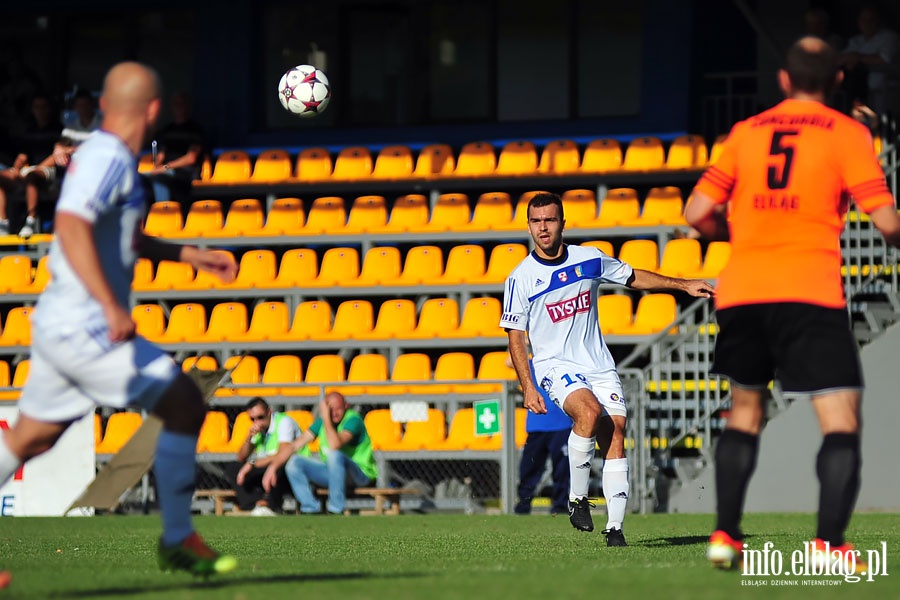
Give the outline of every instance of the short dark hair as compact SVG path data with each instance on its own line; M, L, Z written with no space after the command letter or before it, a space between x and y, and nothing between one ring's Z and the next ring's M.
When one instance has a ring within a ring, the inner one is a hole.
M819 38L802 38L791 45L786 54L785 67L794 89L808 93L820 93L830 94L835 86L838 67L836 51L826 42L818 39L820 43L812 47L808 40L815 40Z
M87 99L94 103L95 99L92 93L88 90L84 88L79 88L75 93L72 98L73 102L79 99Z
M558 194L547 192L537 192L529 201L527 207L527 215L530 216L530 211L532 207L542 207L551 205L555 205L558 207L560 220L564 220L564 214L562 200Z
M257 396L248 401L248 402L244 410L248 411L257 406L262 406L268 413L269 405L265 399L261 397Z

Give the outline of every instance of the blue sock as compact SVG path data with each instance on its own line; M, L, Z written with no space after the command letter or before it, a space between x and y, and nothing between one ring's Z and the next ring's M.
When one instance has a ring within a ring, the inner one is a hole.
M162 541L163 546L173 546L179 544L193 532L191 513L191 503L195 485L197 435L190 435L163 430L159 436L155 459L154 470L163 526Z

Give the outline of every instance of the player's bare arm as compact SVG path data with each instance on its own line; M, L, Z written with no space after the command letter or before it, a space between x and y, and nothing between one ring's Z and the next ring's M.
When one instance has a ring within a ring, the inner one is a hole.
M237 273L237 264L231 256L213 251L200 249L194 246L173 244L162 241L155 237L142 234L139 249L140 255L155 262L165 260L190 263L195 269L211 272L216 275L225 283L233 281Z
M627 287L638 290L678 290L683 291L694 297L711 298L715 292L714 287L704 280L674 278L661 275L653 272L640 269L634 269L632 277L628 280Z
M533 381L529 364L528 349L525 332L513 329L508 329L510 356L523 391L524 401L524 407L530 411L539 414L545 414L547 410L542 396L537 390Z
M110 340L117 343L134 337L136 327L129 311L119 304L102 269L93 234L93 224L77 215L58 210L54 229L56 238L64 255L74 271L81 280L89 294L102 306L108 323Z
M895 247L900 247L900 217L894 205L890 204L878 208L872 211L869 215L872 222L889 244Z
M271 456L262 479L262 483L264 490L269 491L277 484L277 471L288 462L292 455L313 441L315 437L308 429L292 442L287 444L280 444L278 452L275 455Z
M717 204L708 195L695 190L688 201L685 210L685 218L688 224L701 233L704 238L713 241L728 241L730 237L730 232L723 205Z

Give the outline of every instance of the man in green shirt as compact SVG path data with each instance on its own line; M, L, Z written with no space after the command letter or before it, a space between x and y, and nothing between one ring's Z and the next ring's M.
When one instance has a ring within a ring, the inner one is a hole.
M337 392L330 392L320 404L319 416L308 429L295 439L291 445L280 450L269 465L263 478L263 484L266 489L276 486L278 467L285 465L284 471L300 507L301 513L308 514L321 513L321 505L310 485L328 487L329 493L326 509L331 514L342 514L345 509L347 484L357 487L371 485L377 477L377 468L373 454L372 444L360 413L349 408L344 396ZM297 455L297 452L316 439L320 442L320 458Z

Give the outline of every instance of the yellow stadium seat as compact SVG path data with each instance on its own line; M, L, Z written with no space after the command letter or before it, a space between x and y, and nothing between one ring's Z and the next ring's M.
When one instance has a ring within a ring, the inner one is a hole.
M597 203L595 194L592 190L584 189L572 189L564 192L561 197L563 204L563 210L567 227L591 227L596 226L597 216Z
M400 423L393 420L390 409L372 409L367 412L364 418L364 423L372 444L374 450L383 450L385 445L399 445L402 435L402 427Z
M165 316L162 307L157 304L138 304L132 310L132 318L136 325L136 333L151 341L155 341L162 337L165 332Z
M251 174L251 162L247 152L240 150L225 151L216 159L210 181L214 183L240 183L249 181Z
M603 240L596 240L584 242L580 245L584 246L593 247L598 249L609 256L614 256L614 248L611 242Z
M207 355L201 356L187 356L182 362L182 370L186 373L193 370L208 371L214 371L219 367L215 357Z
M334 168L330 179L351 180L367 179L371 177L373 169L373 164L370 152L366 147L358 146L343 148L339 153L335 161Z
M0 361L0 388L6 388L11 387L10 366L6 361ZM21 390L10 390L4 391L0 390L0 402L11 401L17 401L21 394Z
M290 179L292 174L292 166L290 157L287 151L282 149L270 149L262 152L258 155L254 163L252 174L250 178L252 182L256 183L265 182L281 182Z
M527 256L528 251L524 244L514 243L509 244L502 244L495 246L491 252L486 271L483 275L472 279L469 283L503 283L512 271Z
M230 429L227 415L224 411L211 410L206 413L204 421L199 434L197 449L197 453L208 452L218 453L226 451L230 435Z
M265 249L247 251L243 254L239 263L239 269L236 278L228 287L243 289L248 288L265 288L272 287L276 277L276 259L273 251Z
M432 144L422 148L418 155L414 172L414 176L419 177L428 177L445 176L453 174L456 165L452 150L449 145L443 144Z
M482 450L489 449L491 436L475 436L475 413L473 408L462 408L456 410L451 418L448 432L445 440L429 448L431 450L453 451L472 450Z
M401 259L399 249L391 246L371 247L364 257L360 273L357 279L346 281L341 285L350 286L379 286L385 282L399 278L401 271Z
M248 438L252 422L246 411L242 411L236 417L232 426L230 437L225 451L229 453L236 453Z
M401 441L392 443L382 442L382 451L412 451L429 450L435 448L445 439L446 431L446 421L443 411L433 408L429 408L427 414L427 420L421 422L415 421L407 423Z
M388 366L387 359L379 354L361 354L356 356L351 360L347 375L347 383L364 383L385 382L388 378ZM356 396L377 393L379 386L357 385L346 385L341 387L342 393L346 396Z
M302 201L297 198L278 198L272 204L266 217L265 224L258 234L267 236L296 235L302 233L305 225L305 214Z
M412 230L420 230L427 226L429 217L428 200L423 194L408 194L397 198L391 210L388 223L382 229L383 231L396 232L404 232Z
M239 339L245 336L248 328L248 314L245 304L238 302L222 302L213 307L209 319L207 329L198 341L205 343L212 343L230 341L234 339Z
M505 192L492 192L481 194L476 202L471 219L468 223L460 223L451 227L452 230L461 230L484 231L502 228L512 222L513 214L512 206L509 194Z
M331 178L333 167L332 159L329 152L323 148L308 148L301 151L298 156L296 167L296 177L299 181L304 182L322 181Z
M463 315L458 329L444 333L440 337L470 338L489 337L502 337L506 335L505 331L499 326L501 315L501 304L499 299L492 297L472 298L468 300L464 308Z
M413 173L414 163L411 151L408 147L400 145L384 147L377 155L372 175L376 179L401 179L410 178Z
M331 330L332 324L332 314L330 305L325 301L315 300L317 301L305 301L300 303L295 311L293 320L290 330L281 337L273 338L284 340L298 341L310 339L315 339Z
M135 262L133 274L132 288L137 291L142 291L152 282L154 275L152 262L147 258L139 257ZM191 277L193 277L193 273L192 271Z
M694 276L702 270L702 255L699 241L695 239L684 238L669 240L663 248L658 273L672 277L689 278Z
M537 154L534 143L528 141L512 141L505 144L501 150L497 164L495 173L499 176L507 176L530 175L537 173L538 161Z
M621 146L617 140L604 138L602 139L592 140L586 147L582 158L581 171L587 173L606 172L618 170L622 167L623 157Z
M581 159L577 144L571 140L553 140L546 145L543 150L538 167L538 172L544 174L556 174L561 175L574 174L579 170Z
M204 159L201 166L200 175L200 180L204 182L210 181L212 174L212 164L210 159L207 155Z
M221 232L221 236L234 237L256 235L260 233L264 224L264 216L261 204L257 199L249 198L234 201L229 208Z
M142 423L142 417L140 413L132 412L118 412L110 415L107 421L104 435L101 441L96 447L96 453L100 455L107 454L115 454L126 444L141 425Z
M662 141L658 138L650 136L633 139L628 145L623 158L622 168L626 170L639 170L643 171L659 169L663 168L665 164L665 153Z
M306 225L303 232L307 234L315 234L330 233L341 230L346 226L346 211L343 198L334 196L329 197L322 197L315 199L308 214Z
M496 164L496 158L494 149L492 145L486 142L471 142L466 144L461 148L453 175L460 177L476 177L489 176L495 174Z
M415 330L406 337L413 338L440 338L444 333L455 331L459 326L459 307L455 300L448 298L430 298L424 302L420 311L419 319Z
M619 260L628 264L634 268L657 272L659 264L659 251L656 242L652 240L640 239L630 239L623 243L618 256Z
M231 341L256 342L283 338L289 329L290 325L290 313L286 304L280 301L261 302L254 307L247 332L243 336Z
M171 311L165 332L157 341L161 343L168 344L199 341L206 332L206 317L204 305L197 303L182 303L174 306Z
M23 359L17 363L13 376L12 383L12 387L19 388L23 388L29 378L31 359Z
M30 320L34 307L28 306L18 306L10 309L6 316L6 319L0 337L0 346L29 346L31 343L31 329Z
M368 195L355 198L348 215L347 222L342 232L355 234L376 231L382 229L386 226L388 215L384 196Z
M267 360L260 380L261 384L267 386L262 395L300 395L304 390L290 387L290 384L298 384L303 383L303 372L300 358L293 355L274 355Z
M448 352L439 356L436 363L433 378L435 382L463 380L474 380L475 376L474 360L471 354L467 352ZM435 386L435 393L468 393L467 384L450 383L452 384L439 384Z
M516 429L515 434L515 443L517 448L521 448L524 446L527 436L526 425L528 412L526 408L519 407L515 409L515 425Z
M402 339L409 336L416 326L416 308L414 302L408 299L391 299L382 303L376 319L374 328L368 332L359 334L355 337L362 339L376 339L380 340L395 339Z
M221 234L224 221L221 202L217 200L200 200L192 203L185 220L184 226L180 232L172 232L167 235L174 237L215 237Z
M702 137L695 135L683 135L675 138L670 145L666 159L665 167L671 169L700 169L706 167L708 160L708 153L706 144Z
M285 414L289 417L305 432L313 423L315 421L315 417L311 411L302 409L286 410Z
M186 263L163 260L157 266L155 277L151 280L140 286L143 291L160 291L190 289L195 277L193 269L190 264Z
M720 134L715 140L710 150L708 161L708 164L711 165L715 163L718 159L721 154L725 140L727 139L727 134Z
M278 288L286 288L303 287L307 285L317 277L317 260L316 251L309 249L292 249L285 252L282 256L276 277L271 283L271 287Z
M364 300L346 300L339 304L335 313L333 325L330 331L319 333L315 339L328 340L351 340L359 335L365 336L371 332L374 326L373 308L371 302Z
M318 276L313 280L300 284L304 287L330 287L343 284L348 281L358 278L360 268L358 251L351 247L335 247L327 250L323 256Z
M9 364L4 360L0 360L0 388L5 387L10 387L11 378L10 377L11 372L10 371Z
M26 255L13 254L0 257L0 294L7 293L19 294L24 293L28 290L32 282L32 266L31 259Z
M451 285L466 283L471 283L483 275L486 267L484 249L480 244L461 244L451 248L448 257L445 271L439 278L437 283Z
M685 225L683 214L684 203L680 188L673 186L655 187L650 190L645 198L639 221L643 225Z
M517 380L517 375L515 370L509 363L509 353L505 351L494 351L485 353L480 362L477 375L477 379L482 380L500 380L513 381Z
M597 305L601 334L606 335L626 335L630 333L633 320L633 306L631 297L626 294L600 294Z
M141 155L138 162L138 173L145 173L154 169L153 157L152 153L146 153Z
M468 198L464 193L447 193L439 195L427 224L418 226L409 230L420 232L451 231L457 229L464 229L469 225L471 217Z
M200 270L196 274L191 284L189 289L195 290L214 289L218 289L227 286L219 276L208 271ZM212 252L228 256L234 261L234 256L232 251L219 249Z
M443 272L443 261L441 249L436 246L415 246L408 251L404 264L403 270L399 278L385 280L384 285L397 286L407 286L430 285L438 283Z
M151 204L147 214L144 230L146 234L153 236L158 236L163 237L180 234L184 224L181 210L181 206L178 202L170 201L161 201Z
M701 272L695 276L702 279L716 279L727 264L730 258L731 250L730 242L718 241L713 241L708 245Z
M383 389L384 393L404 394L409 393L430 393L430 386L424 385L409 385L418 382L428 382L431 378L431 361L428 355L423 353L403 353L398 356L393 366L391 374L391 381L399 384Z
M634 321L629 333L636 335L654 334L662 331L677 318L677 305L673 295L665 293L651 293L641 297L635 312Z
M48 266L49 255L42 255L38 261L34 271L33 279L30 284L23 289L21 293L37 294L42 292L51 279L51 275ZM145 261L150 265L149 260L145 259L138 259Z
M629 188L616 188L608 191L607 195L600 203L599 211L596 222L597 227L614 227L629 224L634 224L640 217L640 204L636 190Z
M306 376L304 382L310 384L340 383L345 381L346 373L346 367L343 359L339 355L326 354L313 356L308 363ZM306 392L309 394L318 395L318 389L312 388ZM325 386L326 393L338 388L335 386Z
M95 453L96 451L96 447L102 440L103 431L102 426L102 420L99 414L95 412L93 416L94 424L94 439Z

